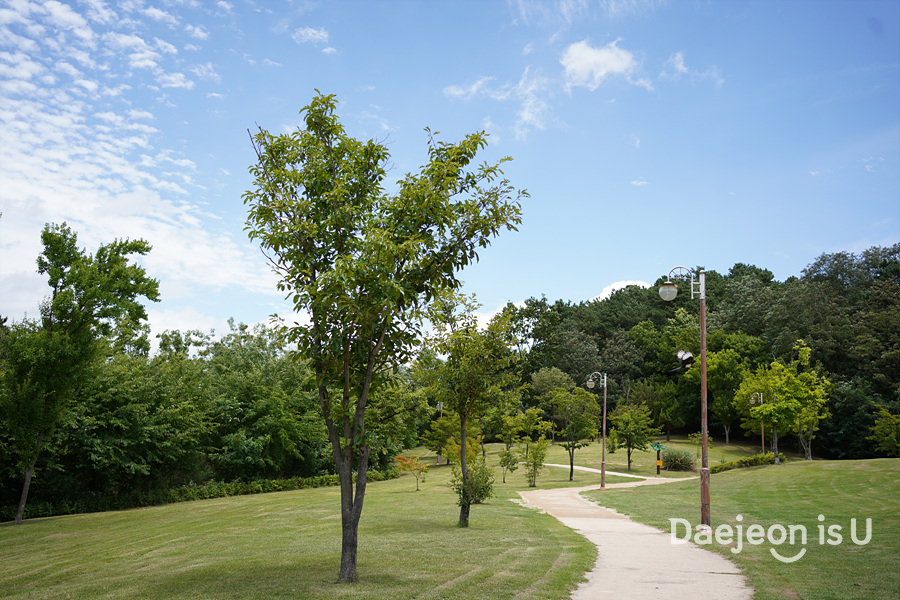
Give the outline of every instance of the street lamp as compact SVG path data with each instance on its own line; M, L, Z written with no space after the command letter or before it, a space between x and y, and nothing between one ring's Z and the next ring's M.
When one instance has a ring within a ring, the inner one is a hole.
M593 389L595 385L595 376L599 382L601 376L604 390L602 417L602 443L601 466L601 490L605 491L605 461L606 439L606 422L607 400L607 375L598 372L594 372L588 378L586 385L589 389Z
M701 383L701 442L702 452L701 475L701 525L710 527L710 476L708 464L707 388L706 307L706 274L704 270L700 270L696 278L694 272L684 266L678 266L670 270L666 282L660 285L659 290L660 297L666 302L674 300L678 292L677 284L672 279L689 281L691 286L691 299L699 295L700 303Z

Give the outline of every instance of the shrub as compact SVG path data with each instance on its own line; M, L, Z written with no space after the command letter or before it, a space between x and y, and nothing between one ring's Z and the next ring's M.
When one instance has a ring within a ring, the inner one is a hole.
M494 472L485 464L484 460L479 458L473 461L472 465L467 465L466 485L463 486L461 471L456 463L453 467L453 477L450 483L451 488L455 491L458 497L458 505L470 504L480 504L486 499L493 497Z
M613 454L619 446L619 438L618 431L612 426L607 433L606 438L606 452L609 454Z
M306 478L297 477L283 480L257 480L250 482L235 481L231 482L211 481L201 484L194 484L173 488L161 489L118 495L97 494L68 500L55 504L41 502L29 503L26 507L25 518L47 517L60 515L118 510L197 500L279 491L283 491L339 485L338 474L327 474ZM373 470L368 472L367 477L368 481L379 481L399 477L399 471L395 469L388 469L383 472ZM0 522L13 519L17 510L17 506L0 506Z
M692 452L685 449L675 448L673 449L667 449L662 452L662 456L663 468L668 471L694 471L696 468L696 460Z
M764 455L756 455L712 466L709 473L716 473L737 468L743 468L762 465L775 464L775 455L771 452ZM785 455L779 454L780 461L785 463Z

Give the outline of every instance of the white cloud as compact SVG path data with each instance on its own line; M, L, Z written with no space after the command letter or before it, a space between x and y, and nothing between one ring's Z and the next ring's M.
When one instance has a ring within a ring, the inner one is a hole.
M159 87L189 89L195 85L186 74L217 81L219 77L211 63L200 64L185 72L174 72L178 53L168 40L144 35L146 20L173 24L163 11L144 10L144 2L114 4L121 17L100 0L61 3L56 1L38 3L16 0L14 11L0 9L0 166L0 204L3 214L0 225L0 310L18 320L26 313L35 316L40 299L47 293L45 281L35 273L34 261L40 250L40 231L45 223L67 221L79 235L79 245L91 250L116 238L145 238L154 246L149 256L140 259L150 274L164 282L165 289L193 299L199 287L248 289L262 294L276 294L276 287L256 248L217 229L218 216L205 211L209 200L198 180L200 169L192 157L166 148L166 139L155 127L154 104L140 104L130 91ZM204 28L187 26L184 31L200 40L210 36ZM202 314L191 316L190 328L204 325ZM104 23L101 36L90 29L93 23Z
M623 77L630 83L652 90L652 86L646 78L636 77L640 70L640 65L632 53L618 46L619 39L599 48L592 47L586 39L572 44L567 47L560 62L564 66L565 87L568 92L574 87L584 87L592 91L596 90L605 80L611 76Z
M283 67L283 64L267 58L263 60L263 64L266 66L277 67Z
M92 29L88 25L84 18L70 7L55 0L50 0L43 5L43 9L46 11L48 24L63 30L71 31L87 45L93 46L95 39L95 35Z
M650 182L648 182L642 178L639 178L641 179L631 181L631 184L638 187L642 187L646 186Z
M142 14L156 21L172 25L176 25L178 21L174 16L160 9L154 7L150 7L141 10Z
M724 85L724 80L717 66L713 66L703 71L697 71L689 68L686 64L684 56L682 52L676 52L669 57L664 65L664 69L659 76L662 79L677 81L684 77L695 81L700 80L712 80L718 86Z
M221 77L216 71L211 62L208 62L204 64L194 66L189 70L202 79L218 82L221 82Z
M185 31L191 36L197 39L205 40L209 38L210 32L202 25L198 26L188 25L185 27Z
M312 43L317 45L320 43L327 43L329 39L329 34L324 28L314 29L310 27L303 27L295 30L291 36L294 41L298 43Z
M604 300L608 298L616 291L631 286L639 286L646 289L650 287L649 283L639 280L624 280L610 284L603 288L603 289L599 295L590 299L591 302Z
M164 88L173 88L192 89L195 85L194 81L190 80L182 73L162 73L156 76L157 82Z
M453 85L445 87L443 90L444 96L466 100L470 99L481 91L486 89L486 84L495 78L485 76L470 84L461 86Z

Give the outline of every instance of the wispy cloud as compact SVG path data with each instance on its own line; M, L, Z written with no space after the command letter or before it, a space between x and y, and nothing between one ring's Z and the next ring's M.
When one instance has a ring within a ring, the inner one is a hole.
M327 43L329 39L329 33L323 28L316 29L309 27L303 27L295 30L291 36L293 40L299 44L306 43L311 43L315 45L322 43Z
M550 106L547 98L551 92L553 85L552 81L542 76L539 71L526 67L516 84L507 84L497 87L488 85L496 78L484 76L470 84L446 86L443 91L446 96L462 100L469 100L476 96L482 95L498 101L506 101L518 103L515 128L516 137L523 140L532 129L544 130L550 118Z
M468 100L480 92L486 90L488 83L495 78L486 76L480 78L471 84L461 85L453 85L445 87L443 91L444 95L450 97L464 100Z
M683 78L694 80L711 80L718 86L724 85L724 78L717 66L712 66L702 71L692 69L687 66L682 52L676 52L669 57L666 62L662 71L658 76L662 79L677 81Z

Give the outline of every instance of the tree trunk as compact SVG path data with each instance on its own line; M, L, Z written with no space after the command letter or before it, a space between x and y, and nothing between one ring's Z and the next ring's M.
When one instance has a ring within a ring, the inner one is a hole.
M23 488L14 524L18 525L22 523L28 495L33 475L37 461L45 435L42 431L38 437L33 460L30 465L26 470Z
M340 565L339 580L345 583L357 582L358 529L361 516L367 479L368 457L369 452L368 447L362 447L360 451L356 476L356 485L353 484L352 453L342 459L338 466L341 489L341 509L342 531L341 561Z
M671 424L668 424L667 428L666 441L669 442L671 441L671 437L670 439L671 433Z
M462 492L460 499L460 512L458 525L461 527L468 527L470 507L467 490L467 476L466 453L466 420L465 415L460 415L461 440L460 443L460 464Z
M778 442L777 425L773 423L773 448L775 460L775 464L780 464L780 460L778 450Z
M573 481L574 471L574 445L568 451L570 459L570 467L569 482Z
M725 433L726 439L725 444L726 442L726 445L730 444L730 430L731 426L729 425L723 425Z

